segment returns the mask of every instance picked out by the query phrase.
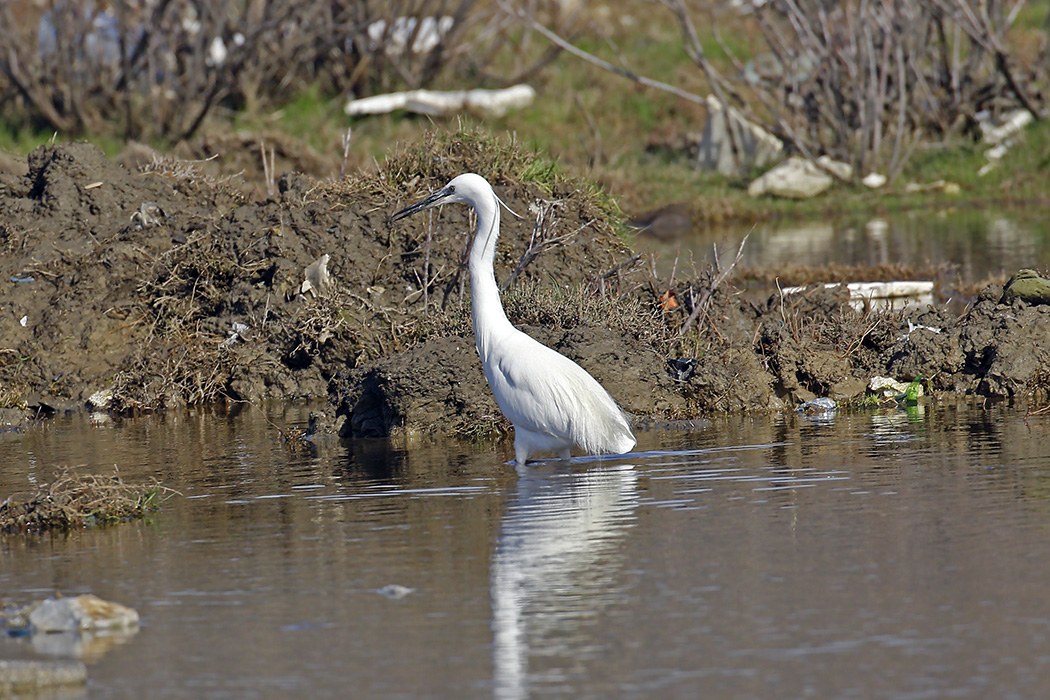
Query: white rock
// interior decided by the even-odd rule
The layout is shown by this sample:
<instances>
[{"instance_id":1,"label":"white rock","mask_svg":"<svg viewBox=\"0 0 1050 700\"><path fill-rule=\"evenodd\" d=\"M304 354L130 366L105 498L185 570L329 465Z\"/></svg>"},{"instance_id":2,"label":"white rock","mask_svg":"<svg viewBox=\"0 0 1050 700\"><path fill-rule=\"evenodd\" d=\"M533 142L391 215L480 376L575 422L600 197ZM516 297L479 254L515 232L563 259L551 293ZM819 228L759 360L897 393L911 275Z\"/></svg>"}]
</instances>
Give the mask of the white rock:
<instances>
[{"instance_id":1,"label":"white rock","mask_svg":"<svg viewBox=\"0 0 1050 700\"><path fill-rule=\"evenodd\" d=\"M136 627L139 622L139 614L133 609L114 603L103 600L92 594L86 594L73 597L49 598L39 603L29 614L29 623L34 632L61 632L68 631L125 629Z\"/></svg>"},{"instance_id":2,"label":"white rock","mask_svg":"<svg viewBox=\"0 0 1050 700\"><path fill-rule=\"evenodd\" d=\"M849 180L853 175L853 167L846 163L834 160L825 154L817 158L817 163L823 167L833 172L839 177L844 180Z\"/></svg>"},{"instance_id":3,"label":"white rock","mask_svg":"<svg viewBox=\"0 0 1050 700\"><path fill-rule=\"evenodd\" d=\"M870 188L875 189L880 188L886 184L887 180L886 176L875 172L870 173L862 179L862 184Z\"/></svg>"},{"instance_id":4,"label":"white rock","mask_svg":"<svg viewBox=\"0 0 1050 700\"><path fill-rule=\"evenodd\" d=\"M912 182L905 185L904 191L908 193L913 193L940 190L947 194L957 194L961 193L961 187L956 183L943 180L938 180L927 183L920 183Z\"/></svg>"},{"instance_id":5,"label":"white rock","mask_svg":"<svg viewBox=\"0 0 1050 700\"><path fill-rule=\"evenodd\" d=\"M747 189L751 196L759 196L765 194L798 199L810 198L828 189L834 181L832 176L807 159L798 156L794 156L776 166L752 182ZM852 167L845 163L835 161L822 155L817 161L846 180L852 177Z\"/></svg>"}]
</instances>

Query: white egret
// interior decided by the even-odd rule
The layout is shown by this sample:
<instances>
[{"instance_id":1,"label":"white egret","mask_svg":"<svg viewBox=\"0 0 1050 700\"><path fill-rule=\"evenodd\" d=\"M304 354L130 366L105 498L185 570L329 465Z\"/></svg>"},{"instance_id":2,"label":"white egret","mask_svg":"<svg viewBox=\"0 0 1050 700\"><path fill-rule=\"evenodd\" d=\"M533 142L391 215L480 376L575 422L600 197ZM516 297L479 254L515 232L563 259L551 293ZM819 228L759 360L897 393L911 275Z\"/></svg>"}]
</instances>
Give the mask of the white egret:
<instances>
[{"instance_id":1,"label":"white egret","mask_svg":"<svg viewBox=\"0 0 1050 700\"><path fill-rule=\"evenodd\" d=\"M566 460L573 446L578 446L589 454L626 453L636 444L625 415L607 391L588 373L576 363L518 330L509 321L502 306L493 266L500 221L499 200L488 182L478 174L468 173L458 176L425 199L394 214L391 220L396 221L426 209L448 203L462 203L473 207L477 215L477 229L468 260L472 298L472 317L476 348L486 377L501 410L514 426L516 463L521 467L532 453L552 450Z\"/></svg>"}]
</instances>

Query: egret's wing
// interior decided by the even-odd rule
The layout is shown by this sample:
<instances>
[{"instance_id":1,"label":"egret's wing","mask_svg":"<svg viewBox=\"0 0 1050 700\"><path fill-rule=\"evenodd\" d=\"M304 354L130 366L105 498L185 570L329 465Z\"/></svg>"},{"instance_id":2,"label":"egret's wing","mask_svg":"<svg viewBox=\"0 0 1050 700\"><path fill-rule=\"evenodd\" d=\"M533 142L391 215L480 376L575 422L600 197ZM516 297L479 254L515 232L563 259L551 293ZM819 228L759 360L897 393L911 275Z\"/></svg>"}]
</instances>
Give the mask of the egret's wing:
<instances>
[{"instance_id":1,"label":"egret's wing","mask_svg":"<svg viewBox=\"0 0 1050 700\"><path fill-rule=\"evenodd\" d=\"M534 432L569 438L573 398L570 390L577 370L582 371L576 364L552 350L529 338L533 342L516 344L513 352L503 353L492 365L493 390L502 408L512 422Z\"/></svg>"},{"instance_id":2,"label":"egret's wing","mask_svg":"<svg viewBox=\"0 0 1050 700\"><path fill-rule=\"evenodd\" d=\"M625 434L633 441L626 419L607 391L592 377L576 363L518 331L494 353L485 371L501 409L514 425L538 433L568 439L590 451L615 451L624 444Z\"/></svg>"}]
</instances>

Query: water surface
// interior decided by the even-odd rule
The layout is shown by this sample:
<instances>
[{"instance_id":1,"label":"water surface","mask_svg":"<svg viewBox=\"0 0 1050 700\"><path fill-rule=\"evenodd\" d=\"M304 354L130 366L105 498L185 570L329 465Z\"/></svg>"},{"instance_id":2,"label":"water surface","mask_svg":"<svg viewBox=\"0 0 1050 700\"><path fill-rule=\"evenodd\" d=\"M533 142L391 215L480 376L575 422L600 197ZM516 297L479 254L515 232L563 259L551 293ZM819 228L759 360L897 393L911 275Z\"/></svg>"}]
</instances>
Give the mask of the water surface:
<instances>
[{"instance_id":1,"label":"water surface","mask_svg":"<svg viewBox=\"0 0 1050 700\"><path fill-rule=\"evenodd\" d=\"M818 268L835 264L861 267L900 264L917 267L943 268L947 281L974 284L993 278L1007 278L1021 268L1046 269L1050 264L1050 219L1044 210L1003 210L966 208L962 201L963 208L930 212L925 210L896 212L870 219L835 219L801 222L775 221L725 227L702 227L675 241L657 241L642 235L637 238L639 249L658 253L657 270L667 280L677 257L677 278L690 277L692 265L710 258L712 244L717 244L724 265L731 261L743 237L748 236L740 262L741 268L774 268L795 264Z\"/></svg>"},{"instance_id":2,"label":"water surface","mask_svg":"<svg viewBox=\"0 0 1050 700\"><path fill-rule=\"evenodd\" d=\"M817 422L791 414L718 420L703 430L641 432L637 453L623 459L541 463L519 473L510 465L511 446L444 443L401 449L383 441L289 447L257 413L177 413L94 424L84 418L58 420L19 434L0 434L0 496L49 479L65 464L105 473L116 465L127 481L154 475L180 492L151 520L65 535L0 538L0 591L19 603L49 594L91 592L140 610L140 632L122 643L87 650L91 698L232 698L322 697L415 698L1029 698L1043 695L1050 678L1050 418L1024 418L1016 408L949 405L845 415ZM41 658L64 651L24 639L0 639L0 658ZM305 421L305 409L288 408L268 416L279 425Z\"/></svg>"}]
</instances>

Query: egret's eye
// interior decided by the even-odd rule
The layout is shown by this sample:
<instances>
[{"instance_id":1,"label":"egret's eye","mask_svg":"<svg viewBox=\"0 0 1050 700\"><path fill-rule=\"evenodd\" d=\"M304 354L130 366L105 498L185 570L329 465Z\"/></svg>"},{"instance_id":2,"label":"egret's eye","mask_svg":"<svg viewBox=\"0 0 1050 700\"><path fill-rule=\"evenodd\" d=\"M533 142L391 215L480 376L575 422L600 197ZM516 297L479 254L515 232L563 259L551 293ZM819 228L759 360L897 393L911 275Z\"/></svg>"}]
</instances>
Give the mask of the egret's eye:
<instances>
[{"instance_id":1,"label":"egret's eye","mask_svg":"<svg viewBox=\"0 0 1050 700\"><path fill-rule=\"evenodd\" d=\"M449 194L454 194L455 192L455 187L454 185L450 185L449 184L448 189Z\"/></svg>"}]
</instances>

